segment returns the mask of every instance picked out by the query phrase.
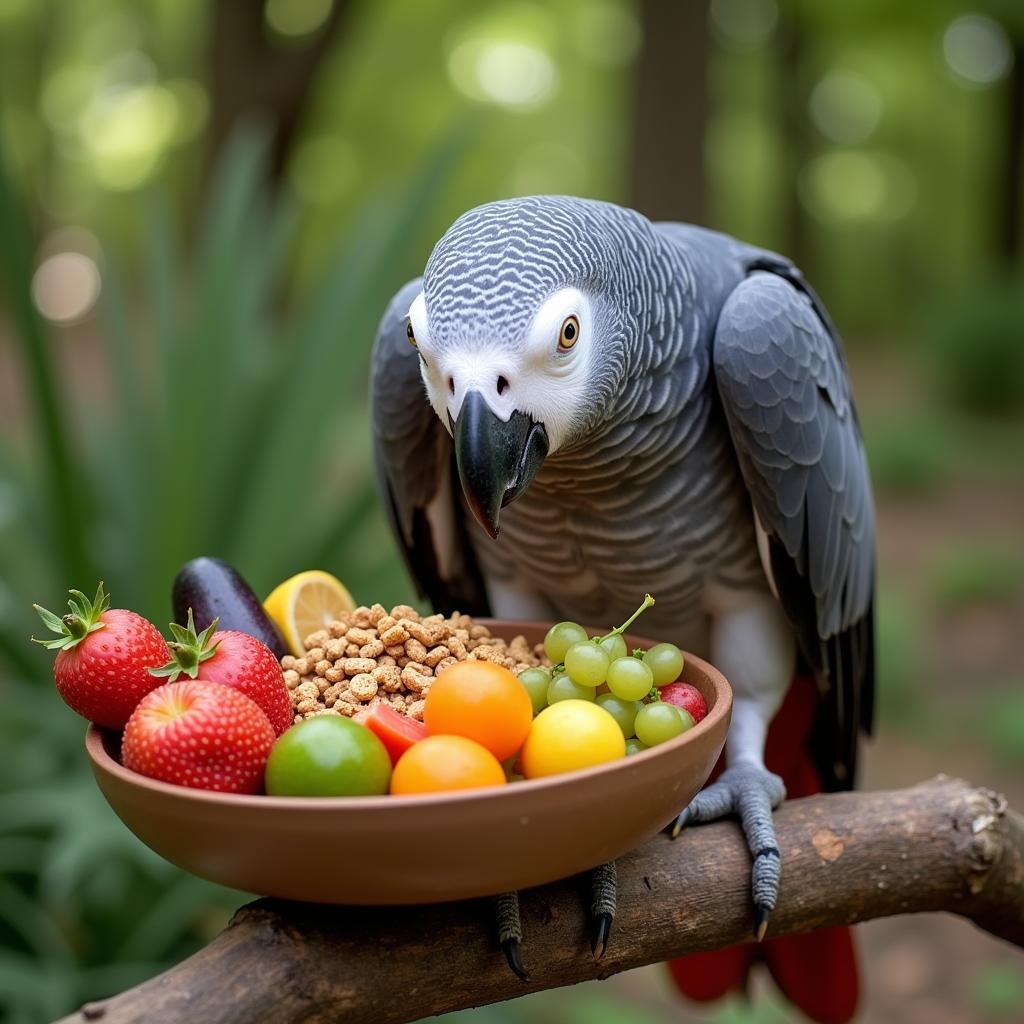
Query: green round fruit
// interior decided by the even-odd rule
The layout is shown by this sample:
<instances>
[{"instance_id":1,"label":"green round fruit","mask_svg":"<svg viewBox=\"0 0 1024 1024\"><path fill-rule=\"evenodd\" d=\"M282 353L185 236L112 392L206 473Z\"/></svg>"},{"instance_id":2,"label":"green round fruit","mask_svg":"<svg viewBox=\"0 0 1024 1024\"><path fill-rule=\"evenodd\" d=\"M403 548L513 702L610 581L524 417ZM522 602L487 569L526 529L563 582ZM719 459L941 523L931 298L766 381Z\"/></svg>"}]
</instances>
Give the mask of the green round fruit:
<instances>
[{"instance_id":1,"label":"green round fruit","mask_svg":"<svg viewBox=\"0 0 1024 1024\"><path fill-rule=\"evenodd\" d=\"M625 746L626 750L626 757L640 752L644 750L649 749L647 745L638 739L634 737L626 740Z\"/></svg>"},{"instance_id":2,"label":"green round fruit","mask_svg":"<svg viewBox=\"0 0 1024 1024\"><path fill-rule=\"evenodd\" d=\"M642 705L637 701L625 701L611 693L597 695L596 703L611 715L619 725L626 739L633 737L636 716Z\"/></svg>"},{"instance_id":3,"label":"green round fruit","mask_svg":"<svg viewBox=\"0 0 1024 1024\"><path fill-rule=\"evenodd\" d=\"M646 696L654 686L653 676L650 668L642 661L633 657L624 657L613 662L607 671L607 681L610 691L622 700L637 701Z\"/></svg>"},{"instance_id":4,"label":"green round fruit","mask_svg":"<svg viewBox=\"0 0 1024 1024\"><path fill-rule=\"evenodd\" d=\"M644 654L643 661L651 669L654 680L654 685L658 687L664 686L677 680L682 672L684 661L683 654L677 646L669 643L660 643L653 646Z\"/></svg>"},{"instance_id":5,"label":"green round fruit","mask_svg":"<svg viewBox=\"0 0 1024 1024\"><path fill-rule=\"evenodd\" d=\"M614 661L619 658L627 656L628 652L627 646L622 636L618 634L614 634L601 640L599 644L607 653L610 661Z\"/></svg>"},{"instance_id":6,"label":"green round fruit","mask_svg":"<svg viewBox=\"0 0 1024 1024\"><path fill-rule=\"evenodd\" d=\"M595 692L593 688L580 685L575 682L565 673L560 673L552 679L548 687L546 695L548 706L562 701L572 699L582 700L591 702L595 702Z\"/></svg>"},{"instance_id":7,"label":"green round fruit","mask_svg":"<svg viewBox=\"0 0 1024 1024\"><path fill-rule=\"evenodd\" d=\"M683 723L683 733L694 727L695 721L691 713L684 708L674 705L679 716Z\"/></svg>"},{"instance_id":8,"label":"green round fruit","mask_svg":"<svg viewBox=\"0 0 1024 1024\"><path fill-rule=\"evenodd\" d=\"M544 639L544 649L549 659L556 665L564 661L567 650L574 644L588 639L588 635L583 627L576 623L568 621L564 621L555 624L549 630Z\"/></svg>"},{"instance_id":9,"label":"green round fruit","mask_svg":"<svg viewBox=\"0 0 1024 1024\"><path fill-rule=\"evenodd\" d=\"M566 652L564 662L566 671L576 684L596 688L605 682L609 665L608 654L598 645L588 640L574 644Z\"/></svg>"},{"instance_id":10,"label":"green round fruit","mask_svg":"<svg viewBox=\"0 0 1024 1024\"><path fill-rule=\"evenodd\" d=\"M290 727L274 744L267 762L265 780L267 794L277 796L348 796L381 795L388 793L392 764L385 747L373 732L348 718L332 715L318 715Z\"/></svg>"},{"instance_id":11,"label":"green round fruit","mask_svg":"<svg viewBox=\"0 0 1024 1024\"><path fill-rule=\"evenodd\" d=\"M523 670L517 677L529 694L535 715L548 706L547 693L551 678L550 672L544 668L532 667Z\"/></svg>"},{"instance_id":12,"label":"green round fruit","mask_svg":"<svg viewBox=\"0 0 1024 1024\"><path fill-rule=\"evenodd\" d=\"M649 746L654 746L667 741L681 734L684 730L684 723L676 707L665 702L658 701L643 706L638 713L635 722L636 737Z\"/></svg>"}]
</instances>

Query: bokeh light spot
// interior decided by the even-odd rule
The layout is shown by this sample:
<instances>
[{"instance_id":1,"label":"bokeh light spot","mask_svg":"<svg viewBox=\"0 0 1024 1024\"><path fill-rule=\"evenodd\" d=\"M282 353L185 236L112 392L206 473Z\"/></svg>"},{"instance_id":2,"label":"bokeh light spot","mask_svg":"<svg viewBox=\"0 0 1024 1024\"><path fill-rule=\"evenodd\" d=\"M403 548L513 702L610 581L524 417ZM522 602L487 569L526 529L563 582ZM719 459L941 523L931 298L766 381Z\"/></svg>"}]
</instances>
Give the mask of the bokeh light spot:
<instances>
[{"instance_id":1,"label":"bokeh light spot","mask_svg":"<svg viewBox=\"0 0 1024 1024\"><path fill-rule=\"evenodd\" d=\"M82 319L91 311L99 296L101 288L101 280L97 263L89 256L81 252L66 251L47 256L38 266L33 277L31 288L33 300L40 313L47 319L58 324L69 324Z\"/></svg>"},{"instance_id":2,"label":"bokeh light spot","mask_svg":"<svg viewBox=\"0 0 1024 1024\"><path fill-rule=\"evenodd\" d=\"M825 137L836 143L851 145L863 143L875 132L881 119L882 99L877 89L863 76L852 71L834 70L825 74L814 87L809 98L809 111L814 124Z\"/></svg>"},{"instance_id":3,"label":"bokeh light spot","mask_svg":"<svg viewBox=\"0 0 1024 1024\"><path fill-rule=\"evenodd\" d=\"M449 59L449 73L456 87L473 99L488 101L512 108L534 108L540 106L552 97L558 85L558 75L550 56L538 46L515 40L469 39L453 49Z\"/></svg>"},{"instance_id":4,"label":"bokeh light spot","mask_svg":"<svg viewBox=\"0 0 1024 1024\"><path fill-rule=\"evenodd\" d=\"M975 87L986 87L998 81L1006 75L1010 68L1013 58L1011 46L1006 32L1000 24L991 18L977 14L966 14L955 19L947 28L943 37L943 54L948 65L960 83Z\"/></svg>"},{"instance_id":5,"label":"bokeh light spot","mask_svg":"<svg viewBox=\"0 0 1024 1024\"><path fill-rule=\"evenodd\" d=\"M275 32L283 37L297 38L309 35L321 28L330 14L333 0L267 0L264 13L267 24Z\"/></svg>"},{"instance_id":6,"label":"bokeh light spot","mask_svg":"<svg viewBox=\"0 0 1024 1024\"><path fill-rule=\"evenodd\" d=\"M778 21L778 8L776 0L711 0L710 11L711 25L719 41L731 49L744 51L756 49L765 45L772 36Z\"/></svg>"},{"instance_id":7,"label":"bokeh light spot","mask_svg":"<svg viewBox=\"0 0 1024 1024\"><path fill-rule=\"evenodd\" d=\"M807 164L800 176L799 192L802 203L822 221L831 222L898 219L909 213L916 200L916 183L911 171L904 161L890 154L850 150L841 150L822 154Z\"/></svg>"},{"instance_id":8,"label":"bokeh light spot","mask_svg":"<svg viewBox=\"0 0 1024 1024\"><path fill-rule=\"evenodd\" d=\"M177 129L178 107L174 94L165 87L156 84L105 89L94 95L79 123L79 137L96 178L102 185L114 190L132 189L143 183L154 171Z\"/></svg>"}]
</instances>

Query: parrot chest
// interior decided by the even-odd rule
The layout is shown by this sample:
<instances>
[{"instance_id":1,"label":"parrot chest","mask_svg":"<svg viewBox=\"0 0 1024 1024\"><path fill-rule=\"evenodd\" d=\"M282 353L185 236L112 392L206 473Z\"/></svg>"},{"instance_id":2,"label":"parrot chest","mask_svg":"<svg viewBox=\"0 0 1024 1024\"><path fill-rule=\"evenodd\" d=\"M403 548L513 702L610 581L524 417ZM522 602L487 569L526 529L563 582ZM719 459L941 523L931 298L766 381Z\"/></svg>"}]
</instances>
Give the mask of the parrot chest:
<instances>
[{"instance_id":1,"label":"parrot chest","mask_svg":"<svg viewBox=\"0 0 1024 1024\"><path fill-rule=\"evenodd\" d=\"M668 447L595 453L591 463L550 460L524 494L502 511L500 538L493 542L479 529L472 530L473 543L485 577L532 598L554 617L596 625L611 625L625 620L649 591L658 604L644 614L641 630L662 639L670 639L696 652L707 651L710 597L724 590L767 590L758 552L749 496L743 484L727 434L711 425L697 444L682 452Z\"/></svg>"}]
</instances>

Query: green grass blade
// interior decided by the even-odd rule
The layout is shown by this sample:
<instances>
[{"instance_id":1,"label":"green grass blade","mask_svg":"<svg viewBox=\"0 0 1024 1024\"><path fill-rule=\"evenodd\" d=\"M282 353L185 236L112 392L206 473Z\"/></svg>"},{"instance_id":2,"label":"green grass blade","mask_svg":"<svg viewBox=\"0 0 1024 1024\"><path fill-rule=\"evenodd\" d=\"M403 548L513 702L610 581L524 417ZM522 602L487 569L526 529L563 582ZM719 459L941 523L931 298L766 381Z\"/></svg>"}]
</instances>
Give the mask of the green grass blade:
<instances>
[{"instance_id":1,"label":"green grass blade","mask_svg":"<svg viewBox=\"0 0 1024 1024\"><path fill-rule=\"evenodd\" d=\"M252 430L251 444L260 457L250 459L236 498L238 516L230 549L238 564L249 568L258 582L268 585L274 579L260 579L260 570L290 539L304 537L311 513L296 499L293 487L305 491L317 468L315 447L310 444L310 420L300 412L308 408L323 418L342 405L366 403L368 356L375 326L389 297L422 263L423 253L415 251L411 242L420 238L434 201L463 147L462 136L450 139L400 202L381 202L369 207L331 271L285 336L293 343L281 347L280 365L273 376L278 401ZM299 408L288 399L301 395ZM361 486L370 486L369 475Z\"/></svg>"},{"instance_id":2,"label":"green grass blade","mask_svg":"<svg viewBox=\"0 0 1024 1024\"><path fill-rule=\"evenodd\" d=\"M87 580L95 575L85 546L86 502L82 475L75 461L64 416L65 400L53 368L46 330L32 302L30 288L34 245L23 215L25 205L17 194L6 167L2 136L0 136L0 278L6 280L9 300L21 347L45 447L41 455L46 464L50 514L53 518L65 573L69 578Z\"/></svg>"}]
</instances>

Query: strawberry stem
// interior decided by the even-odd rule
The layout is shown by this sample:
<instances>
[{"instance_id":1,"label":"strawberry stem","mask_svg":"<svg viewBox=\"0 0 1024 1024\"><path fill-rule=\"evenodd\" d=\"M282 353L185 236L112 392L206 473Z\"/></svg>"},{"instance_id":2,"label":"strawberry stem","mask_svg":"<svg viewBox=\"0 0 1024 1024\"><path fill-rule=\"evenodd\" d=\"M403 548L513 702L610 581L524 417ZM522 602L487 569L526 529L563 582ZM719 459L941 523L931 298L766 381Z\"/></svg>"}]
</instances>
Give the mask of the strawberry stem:
<instances>
[{"instance_id":1,"label":"strawberry stem","mask_svg":"<svg viewBox=\"0 0 1024 1024\"><path fill-rule=\"evenodd\" d=\"M110 597L104 592L104 583L100 581L94 598L90 600L80 590L70 590L68 604L70 611L61 618L37 604L33 606L48 629L57 634L56 638L38 639L33 636L32 641L51 650L71 650L91 633L104 628L105 623L100 620L103 614L110 606Z\"/></svg>"},{"instance_id":2,"label":"strawberry stem","mask_svg":"<svg viewBox=\"0 0 1024 1024\"><path fill-rule=\"evenodd\" d=\"M215 654L219 644L211 642L219 624L219 618L214 619L202 633L197 634L194 622L193 611L189 607L186 627L182 627L177 623L170 623L169 628L174 638L168 645L172 653L172 660L162 667L149 669L151 675L158 677L166 677L169 682L174 682L183 674L192 679L197 678L201 664Z\"/></svg>"}]
</instances>

